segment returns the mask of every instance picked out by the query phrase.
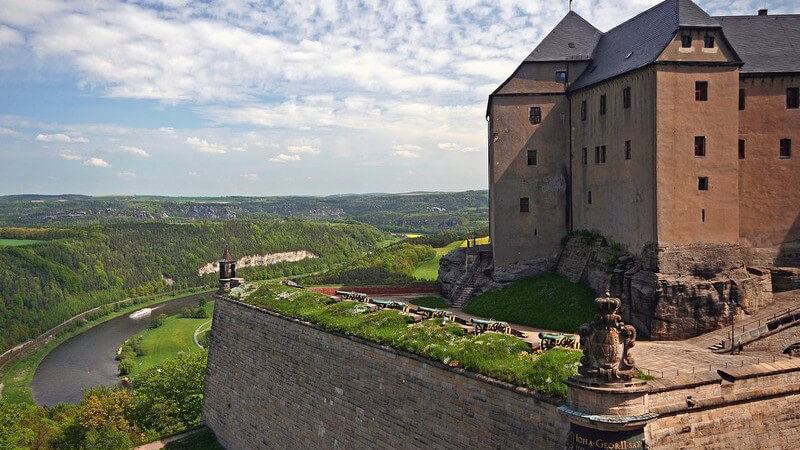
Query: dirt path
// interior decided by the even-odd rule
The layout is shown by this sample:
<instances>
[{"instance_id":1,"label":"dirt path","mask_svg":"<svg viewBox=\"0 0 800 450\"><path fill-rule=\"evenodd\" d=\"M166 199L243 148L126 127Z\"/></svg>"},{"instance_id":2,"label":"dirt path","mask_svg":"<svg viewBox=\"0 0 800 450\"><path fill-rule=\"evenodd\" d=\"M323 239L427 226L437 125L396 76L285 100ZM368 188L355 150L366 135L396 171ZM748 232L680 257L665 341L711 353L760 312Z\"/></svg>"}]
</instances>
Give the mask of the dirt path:
<instances>
[{"instance_id":1,"label":"dirt path","mask_svg":"<svg viewBox=\"0 0 800 450\"><path fill-rule=\"evenodd\" d=\"M208 324L212 322L212 320L208 320L210 321L205 322L197 327L194 332L193 338L196 345L202 349L203 348L200 344L198 340L198 335L205 330L201 329L204 327Z\"/></svg>"},{"instance_id":2,"label":"dirt path","mask_svg":"<svg viewBox=\"0 0 800 450\"><path fill-rule=\"evenodd\" d=\"M156 450L164 448L166 444L170 443L188 436L198 432L204 428L199 428L197 429L191 430L183 433L165 438L142 445L134 448L133 450Z\"/></svg>"}]
</instances>

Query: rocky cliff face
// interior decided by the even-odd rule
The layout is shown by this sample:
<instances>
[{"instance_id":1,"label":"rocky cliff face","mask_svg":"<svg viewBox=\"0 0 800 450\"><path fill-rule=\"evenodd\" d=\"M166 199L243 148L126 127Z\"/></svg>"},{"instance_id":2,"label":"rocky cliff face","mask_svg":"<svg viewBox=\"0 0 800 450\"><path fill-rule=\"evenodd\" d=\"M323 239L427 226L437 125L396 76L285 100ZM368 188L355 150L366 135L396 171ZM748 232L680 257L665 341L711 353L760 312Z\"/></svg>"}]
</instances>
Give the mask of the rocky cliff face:
<instances>
[{"instance_id":1,"label":"rocky cliff face","mask_svg":"<svg viewBox=\"0 0 800 450\"><path fill-rule=\"evenodd\" d=\"M670 340L684 339L708 332L730 324L731 311L734 307L737 321L772 301L772 289L770 272L767 268L749 267L741 247L733 245L703 245L669 248L652 248L637 257L614 249L599 240L587 241L579 236L569 240L561 257L562 261L576 254L590 254L580 277L599 293L607 291L623 300L623 318L636 327L640 334L653 339ZM574 272L563 275L574 277Z\"/></svg>"}]
</instances>

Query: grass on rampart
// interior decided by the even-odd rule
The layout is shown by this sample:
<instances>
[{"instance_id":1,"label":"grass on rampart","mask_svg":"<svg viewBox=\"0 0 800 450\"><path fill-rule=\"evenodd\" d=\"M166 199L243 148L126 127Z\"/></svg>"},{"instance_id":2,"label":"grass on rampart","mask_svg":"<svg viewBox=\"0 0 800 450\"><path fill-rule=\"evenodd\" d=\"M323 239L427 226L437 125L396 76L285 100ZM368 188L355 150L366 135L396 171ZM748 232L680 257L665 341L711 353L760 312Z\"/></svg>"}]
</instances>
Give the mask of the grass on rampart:
<instances>
[{"instance_id":1,"label":"grass on rampart","mask_svg":"<svg viewBox=\"0 0 800 450\"><path fill-rule=\"evenodd\" d=\"M131 371L128 376L133 377L149 368L161 365L167 360L174 358L182 354L196 353L202 350L195 342L194 337L195 330L201 327L207 328L212 319L214 302L207 302L204 307L208 314L208 318L191 318L183 317L179 314L168 317L160 327L146 329L127 340L142 339L139 344L143 355L134 357Z\"/></svg>"},{"instance_id":2,"label":"grass on rampart","mask_svg":"<svg viewBox=\"0 0 800 450\"><path fill-rule=\"evenodd\" d=\"M518 281L501 290L481 294L470 301L464 311L473 315L551 330L575 333L581 324L591 322L596 312L594 304L595 293L584 283L574 283L556 274L546 274L541 276Z\"/></svg>"},{"instance_id":3,"label":"grass on rampart","mask_svg":"<svg viewBox=\"0 0 800 450\"><path fill-rule=\"evenodd\" d=\"M425 297L421 297L412 299L408 302L414 305L430 308L446 308L450 306L442 297L436 296L429 296Z\"/></svg>"},{"instance_id":4,"label":"grass on rampart","mask_svg":"<svg viewBox=\"0 0 800 450\"><path fill-rule=\"evenodd\" d=\"M429 320L414 324L410 317L395 310L383 310L367 313L364 304L353 302L335 303L327 296L309 291L273 284L261 283L235 289L231 295L251 304L288 316L314 323L327 330L355 336L411 352L454 367L460 367L517 385L527 387L548 395L564 398L566 394L565 378L576 373L581 352L564 349L554 349L545 353L531 353L528 345L518 338L494 333L485 333L479 336L468 334L461 328L451 323L443 327L439 320Z\"/></svg>"},{"instance_id":5,"label":"grass on rampart","mask_svg":"<svg viewBox=\"0 0 800 450\"><path fill-rule=\"evenodd\" d=\"M1 400L11 403L26 403L33 404L32 390L30 386L35 372L39 365L49 352L65 341L78 334L97 325L147 306L208 291L201 289L175 294L165 294L156 296L145 302L134 304L89 321L83 322L81 326L74 327L57 335L51 341L3 367L0 371L0 382L4 385Z\"/></svg>"}]
</instances>

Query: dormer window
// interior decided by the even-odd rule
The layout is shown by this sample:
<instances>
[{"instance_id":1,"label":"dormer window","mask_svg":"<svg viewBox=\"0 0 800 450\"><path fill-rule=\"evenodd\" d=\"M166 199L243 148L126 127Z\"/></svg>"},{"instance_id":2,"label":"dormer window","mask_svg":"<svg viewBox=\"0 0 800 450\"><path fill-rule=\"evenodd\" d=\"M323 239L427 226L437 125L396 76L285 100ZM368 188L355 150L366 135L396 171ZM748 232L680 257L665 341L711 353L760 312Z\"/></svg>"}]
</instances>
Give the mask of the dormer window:
<instances>
[{"instance_id":1,"label":"dormer window","mask_svg":"<svg viewBox=\"0 0 800 450\"><path fill-rule=\"evenodd\" d=\"M566 83L567 81L567 71L556 71L555 77L555 81L561 83Z\"/></svg>"},{"instance_id":2,"label":"dormer window","mask_svg":"<svg viewBox=\"0 0 800 450\"><path fill-rule=\"evenodd\" d=\"M692 39L691 35L685 34L681 36L681 41L683 49L684 48L691 48L692 46Z\"/></svg>"},{"instance_id":3,"label":"dormer window","mask_svg":"<svg viewBox=\"0 0 800 450\"><path fill-rule=\"evenodd\" d=\"M704 48L714 48L715 44L715 40L714 36L705 36L704 39Z\"/></svg>"}]
</instances>

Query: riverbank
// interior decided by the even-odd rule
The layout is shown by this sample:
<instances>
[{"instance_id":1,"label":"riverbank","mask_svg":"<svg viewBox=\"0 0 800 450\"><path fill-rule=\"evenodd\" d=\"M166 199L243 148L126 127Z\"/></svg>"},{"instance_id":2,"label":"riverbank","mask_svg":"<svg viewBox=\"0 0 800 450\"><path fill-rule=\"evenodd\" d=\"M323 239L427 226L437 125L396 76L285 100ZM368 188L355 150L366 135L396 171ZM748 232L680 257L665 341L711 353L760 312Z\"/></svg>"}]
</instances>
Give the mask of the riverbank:
<instances>
[{"instance_id":1,"label":"riverbank","mask_svg":"<svg viewBox=\"0 0 800 450\"><path fill-rule=\"evenodd\" d=\"M61 344L73 337L103 323L145 307L169 301L194 295L211 292L214 290L199 288L195 288L177 293L172 293L155 296L143 302L131 305L105 315L86 322L81 326L64 331L48 340L49 332L36 339L42 341L41 345L10 361L0 369L0 381L4 386L1 399L11 403L17 403L21 402L33 404L32 390L30 386L35 372L39 365L50 352ZM77 317L87 314L83 313Z\"/></svg>"}]
</instances>

